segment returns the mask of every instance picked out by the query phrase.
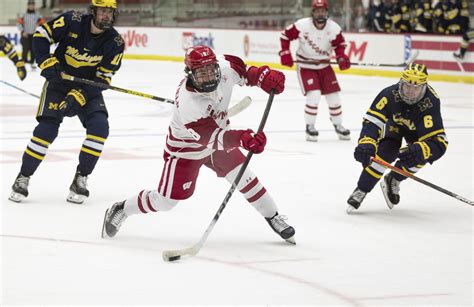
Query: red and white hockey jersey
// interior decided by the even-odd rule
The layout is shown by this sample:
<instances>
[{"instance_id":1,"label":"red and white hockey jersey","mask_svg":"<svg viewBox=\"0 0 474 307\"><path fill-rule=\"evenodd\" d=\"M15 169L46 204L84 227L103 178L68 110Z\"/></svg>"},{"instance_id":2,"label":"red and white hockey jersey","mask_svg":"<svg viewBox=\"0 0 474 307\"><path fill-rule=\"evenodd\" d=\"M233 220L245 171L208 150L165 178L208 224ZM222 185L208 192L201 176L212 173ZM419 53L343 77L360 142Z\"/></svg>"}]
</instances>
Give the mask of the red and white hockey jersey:
<instances>
[{"instance_id":1,"label":"red and white hockey jersey","mask_svg":"<svg viewBox=\"0 0 474 307\"><path fill-rule=\"evenodd\" d=\"M307 64L297 63L301 68L321 69L329 65L329 63L333 49L337 55L343 53L346 45L341 28L338 24L330 19L327 20L325 27L321 30L316 28L311 17L301 19L290 25L281 33L280 41L281 41L282 50L289 50L290 45L290 41L298 39L299 41L299 45L296 54L296 61L309 61L321 64Z\"/></svg>"},{"instance_id":2,"label":"red and white hockey jersey","mask_svg":"<svg viewBox=\"0 0 474 307\"><path fill-rule=\"evenodd\" d=\"M215 92L207 93L203 93L197 92L192 88L186 86L186 79L183 80L179 86L175 98L175 106L167 137L166 146L165 151L174 156L194 160L201 159L208 156L215 150L222 150L229 146L224 146L225 140L225 132L228 131L228 109L234 85L238 84L242 86L246 84L246 66L241 60L235 57L226 55L217 58L221 72L221 80Z\"/></svg>"}]
</instances>

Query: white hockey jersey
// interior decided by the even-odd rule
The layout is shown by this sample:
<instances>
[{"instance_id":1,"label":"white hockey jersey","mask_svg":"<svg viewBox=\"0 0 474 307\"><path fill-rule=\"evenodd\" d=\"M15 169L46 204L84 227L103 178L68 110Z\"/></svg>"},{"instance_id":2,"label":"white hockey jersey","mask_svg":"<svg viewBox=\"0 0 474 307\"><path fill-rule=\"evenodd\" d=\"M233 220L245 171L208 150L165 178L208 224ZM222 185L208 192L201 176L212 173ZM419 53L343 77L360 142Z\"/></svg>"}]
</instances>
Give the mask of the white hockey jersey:
<instances>
[{"instance_id":1,"label":"white hockey jersey","mask_svg":"<svg viewBox=\"0 0 474 307\"><path fill-rule=\"evenodd\" d=\"M329 63L333 50L336 50L336 54L340 49L343 53L345 48L345 43L341 28L337 23L330 19L327 20L325 27L321 30L316 28L311 17L301 19L290 25L281 33L281 40L282 50L289 49L290 41L298 39L299 41L299 45L296 54L296 61L306 61L319 63L321 64L307 64L297 63L301 68L321 69L329 65Z\"/></svg>"},{"instance_id":2,"label":"white hockey jersey","mask_svg":"<svg viewBox=\"0 0 474 307\"><path fill-rule=\"evenodd\" d=\"M243 74L238 72L224 56L219 56L218 61L221 72L221 80L215 92L207 93L200 93L186 86L186 79L182 80L177 90L175 98L175 106L167 137L165 151L174 156L194 160L198 160L210 155L214 150L223 150L223 140L225 131L228 129L228 109L234 85L244 86L246 81Z\"/></svg>"}]
</instances>

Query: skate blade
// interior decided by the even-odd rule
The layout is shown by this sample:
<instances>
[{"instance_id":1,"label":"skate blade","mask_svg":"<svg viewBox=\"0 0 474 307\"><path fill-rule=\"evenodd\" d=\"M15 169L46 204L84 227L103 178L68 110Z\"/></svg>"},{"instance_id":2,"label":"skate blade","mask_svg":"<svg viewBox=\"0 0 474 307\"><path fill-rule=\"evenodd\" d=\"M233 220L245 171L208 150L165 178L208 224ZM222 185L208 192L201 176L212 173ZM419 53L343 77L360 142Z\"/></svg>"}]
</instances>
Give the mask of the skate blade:
<instances>
[{"instance_id":1,"label":"skate blade","mask_svg":"<svg viewBox=\"0 0 474 307\"><path fill-rule=\"evenodd\" d=\"M306 141L315 142L319 141L318 140L318 136L314 136L306 135Z\"/></svg>"},{"instance_id":2,"label":"skate blade","mask_svg":"<svg viewBox=\"0 0 474 307\"><path fill-rule=\"evenodd\" d=\"M346 208L346 212L347 214L351 214L352 212L356 210L357 209L352 206L352 205L348 205L347 210Z\"/></svg>"},{"instance_id":3,"label":"skate blade","mask_svg":"<svg viewBox=\"0 0 474 307\"><path fill-rule=\"evenodd\" d=\"M387 192L386 194L387 187L384 180L382 179L380 183L380 185L382 189L383 195L387 205L390 208L388 209L393 209L394 205L389 199L388 196Z\"/></svg>"},{"instance_id":4,"label":"skate blade","mask_svg":"<svg viewBox=\"0 0 474 307\"><path fill-rule=\"evenodd\" d=\"M339 141L340 140L351 140L351 139L350 135L344 135L338 134Z\"/></svg>"},{"instance_id":5,"label":"skate blade","mask_svg":"<svg viewBox=\"0 0 474 307\"><path fill-rule=\"evenodd\" d=\"M84 200L88 197L83 195L82 195L74 193L75 192L70 191L70 192L67 198L67 201L72 203L79 204L83 204Z\"/></svg>"},{"instance_id":6,"label":"skate blade","mask_svg":"<svg viewBox=\"0 0 474 307\"><path fill-rule=\"evenodd\" d=\"M8 199L11 201L18 203L20 203L23 199L27 198L25 196L16 192L12 192Z\"/></svg>"},{"instance_id":7,"label":"skate blade","mask_svg":"<svg viewBox=\"0 0 474 307\"><path fill-rule=\"evenodd\" d=\"M101 235L102 238L108 238L109 236L107 234L105 230L105 226L107 217L109 210L108 208L105 213L103 223Z\"/></svg>"},{"instance_id":8,"label":"skate blade","mask_svg":"<svg viewBox=\"0 0 474 307\"><path fill-rule=\"evenodd\" d=\"M296 245L296 243L294 237L294 236L287 239L285 239L285 241L294 245Z\"/></svg>"}]
</instances>

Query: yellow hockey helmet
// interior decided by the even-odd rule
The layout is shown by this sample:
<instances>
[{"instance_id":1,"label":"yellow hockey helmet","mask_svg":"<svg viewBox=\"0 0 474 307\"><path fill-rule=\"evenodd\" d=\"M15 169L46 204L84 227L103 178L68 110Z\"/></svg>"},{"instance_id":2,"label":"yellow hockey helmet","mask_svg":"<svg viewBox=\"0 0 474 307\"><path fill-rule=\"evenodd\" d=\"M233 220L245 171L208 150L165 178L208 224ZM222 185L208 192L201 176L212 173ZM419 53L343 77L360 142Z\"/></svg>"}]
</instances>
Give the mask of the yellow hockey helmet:
<instances>
[{"instance_id":1,"label":"yellow hockey helmet","mask_svg":"<svg viewBox=\"0 0 474 307\"><path fill-rule=\"evenodd\" d=\"M93 22L96 27L102 30L106 30L112 28L116 21L118 17L117 2L116 0L91 0L90 11L93 17ZM101 16L99 17L97 13L99 9L107 9L112 10L112 17L106 18L108 17Z\"/></svg>"},{"instance_id":2,"label":"yellow hockey helmet","mask_svg":"<svg viewBox=\"0 0 474 307\"><path fill-rule=\"evenodd\" d=\"M399 84L399 93L404 102L411 105L416 103L422 99L426 92L427 83L428 77L428 73L426 65L415 63L409 63L404 70L401 77Z\"/></svg>"},{"instance_id":3,"label":"yellow hockey helmet","mask_svg":"<svg viewBox=\"0 0 474 307\"><path fill-rule=\"evenodd\" d=\"M408 83L418 85L422 85L427 83L428 75L427 67L426 66L422 64L418 64L414 62L415 63L409 63L404 70L402 74L402 79Z\"/></svg>"},{"instance_id":4,"label":"yellow hockey helmet","mask_svg":"<svg viewBox=\"0 0 474 307\"><path fill-rule=\"evenodd\" d=\"M115 0L92 0L91 3L92 6L99 7L107 7L115 9L117 8L117 1Z\"/></svg>"}]
</instances>

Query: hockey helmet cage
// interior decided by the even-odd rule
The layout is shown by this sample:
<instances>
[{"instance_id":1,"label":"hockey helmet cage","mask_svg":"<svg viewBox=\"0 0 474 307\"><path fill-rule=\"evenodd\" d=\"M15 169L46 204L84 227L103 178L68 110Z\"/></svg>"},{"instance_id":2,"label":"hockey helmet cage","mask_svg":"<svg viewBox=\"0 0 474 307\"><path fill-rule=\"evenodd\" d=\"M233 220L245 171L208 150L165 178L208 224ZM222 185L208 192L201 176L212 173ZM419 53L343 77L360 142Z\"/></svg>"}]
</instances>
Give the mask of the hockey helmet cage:
<instances>
[{"instance_id":1,"label":"hockey helmet cage","mask_svg":"<svg viewBox=\"0 0 474 307\"><path fill-rule=\"evenodd\" d=\"M421 100L424 95L426 91L428 77L428 73L426 65L420 64L414 62L408 64L405 68L402 74L399 84L399 93L402 99L408 104L414 104Z\"/></svg>"},{"instance_id":2,"label":"hockey helmet cage","mask_svg":"<svg viewBox=\"0 0 474 307\"><path fill-rule=\"evenodd\" d=\"M91 0L90 11L93 17L93 21L95 26L98 28L102 30L106 30L112 28L115 23L118 17L117 2L116 0ZM107 8L112 9L113 13L112 19L110 20L98 20L97 17L97 9L100 8Z\"/></svg>"},{"instance_id":3,"label":"hockey helmet cage","mask_svg":"<svg viewBox=\"0 0 474 307\"><path fill-rule=\"evenodd\" d=\"M328 0L313 0L312 3L312 10L311 14L314 22L316 23L323 24L326 22L329 17L328 11L329 9Z\"/></svg>"},{"instance_id":4,"label":"hockey helmet cage","mask_svg":"<svg viewBox=\"0 0 474 307\"><path fill-rule=\"evenodd\" d=\"M212 49L206 46L195 46L187 49L185 56L185 73L192 83L192 84L199 92L210 92L215 91L220 81L221 77L220 67L219 66L216 55Z\"/></svg>"}]
</instances>

